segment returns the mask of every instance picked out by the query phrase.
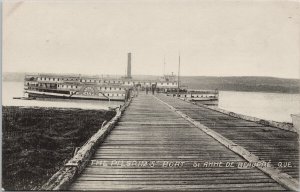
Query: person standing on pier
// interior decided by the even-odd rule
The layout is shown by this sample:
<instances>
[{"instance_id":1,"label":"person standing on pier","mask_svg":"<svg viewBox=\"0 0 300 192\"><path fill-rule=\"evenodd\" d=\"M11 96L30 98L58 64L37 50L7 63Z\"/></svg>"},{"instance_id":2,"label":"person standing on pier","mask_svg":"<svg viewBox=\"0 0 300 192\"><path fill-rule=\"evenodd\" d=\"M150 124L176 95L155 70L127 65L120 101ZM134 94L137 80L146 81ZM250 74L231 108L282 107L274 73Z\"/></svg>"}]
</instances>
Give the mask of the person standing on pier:
<instances>
[{"instance_id":1,"label":"person standing on pier","mask_svg":"<svg viewBox=\"0 0 300 192\"><path fill-rule=\"evenodd\" d=\"M152 92L152 95L154 95L155 88L156 88L155 84L152 84L151 88Z\"/></svg>"},{"instance_id":2,"label":"person standing on pier","mask_svg":"<svg viewBox=\"0 0 300 192\"><path fill-rule=\"evenodd\" d=\"M146 88L146 94L148 94L149 88L148 90L148 85Z\"/></svg>"}]
</instances>

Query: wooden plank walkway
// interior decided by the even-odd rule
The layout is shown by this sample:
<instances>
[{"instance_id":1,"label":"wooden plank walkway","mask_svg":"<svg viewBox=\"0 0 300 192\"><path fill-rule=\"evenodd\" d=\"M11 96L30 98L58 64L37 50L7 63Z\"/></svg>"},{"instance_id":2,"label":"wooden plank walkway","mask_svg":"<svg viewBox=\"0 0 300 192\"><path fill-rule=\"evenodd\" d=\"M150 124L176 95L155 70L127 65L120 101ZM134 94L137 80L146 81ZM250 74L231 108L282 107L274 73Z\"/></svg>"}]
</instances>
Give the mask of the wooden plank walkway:
<instances>
[{"instance_id":1,"label":"wooden plank walkway","mask_svg":"<svg viewBox=\"0 0 300 192\"><path fill-rule=\"evenodd\" d=\"M245 160L187 121L151 95L140 94L137 98L135 98L125 112L118 124L97 150L90 163L76 180L72 184L69 189L72 190L82 190L113 191L158 190L162 191L169 190L185 190L200 191L215 190L219 191L224 190L235 190L239 191L244 190L285 190L285 189L257 168L241 169L235 166L231 167L218 167L216 163L214 167L204 167L204 162L245 162ZM172 98L168 98L161 96L165 101L171 102ZM185 106L186 111L190 107L194 110L197 106ZM194 163L199 163L200 167L193 167Z\"/></svg>"},{"instance_id":2,"label":"wooden plank walkway","mask_svg":"<svg viewBox=\"0 0 300 192\"><path fill-rule=\"evenodd\" d=\"M237 118L212 110L186 102L172 97L168 97L163 95L159 95L158 98L169 104L179 110L185 113L193 119L198 121L202 124L219 133L230 140L246 149L257 156L262 160L267 161L271 161L271 164L299 181L299 146L297 133L292 132L252 122ZM285 167L289 161L292 166ZM281 163L284 167L280 167Z\"/></svg>"}]
</instances>

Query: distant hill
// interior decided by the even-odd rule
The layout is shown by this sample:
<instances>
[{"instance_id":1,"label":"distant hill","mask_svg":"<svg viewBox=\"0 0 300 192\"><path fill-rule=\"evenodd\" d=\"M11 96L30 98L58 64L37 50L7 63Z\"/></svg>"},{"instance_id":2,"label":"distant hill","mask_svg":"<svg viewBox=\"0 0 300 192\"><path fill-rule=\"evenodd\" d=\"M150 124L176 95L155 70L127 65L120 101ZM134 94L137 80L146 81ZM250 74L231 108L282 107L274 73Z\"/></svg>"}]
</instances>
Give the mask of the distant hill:
<instances>
[{"instance_id":1,"label":"distant hill","mask_svg":"<svg viewBox=\"0 0 300 192\"><path fill-rule=\"evenodd\" d=\"M25 73L17 72L5 72L3 73L2 74L2 80L5 81L22 81L22 82L24 81Z\"/></svg>"},{"instance_id":2,"label":"distant hill","mask_svg":"<svg viewBox=\"0 0 300 192\"><path fill-rule=\"evenodd\" d=\"M239 76L225 77L203 76L184 76L180 78L182 85L186 85L190 89L215 89L227 91L240 91L263 92L267 92L290 93L300 93L300 79L291 79L270 77L252 76ZM4 72L2 77L3 81L18 81L22 82L24 79L25 73L18 73L9 72L5 73ZM133 78L143 80L147 79L151 80L155 80L159 78L159 76L149 75L134 75Z\"/></svg>"},{"instance_id":3,"label":"distant hill","mask_svg":"<svg viewBox=\"0 0 300 192\"><path fill-rule=\"evenodd\" d=\"M188 88L195 89L214 89L232 91L241 91L262 92L270 92L293 93L300 93L300 79L288 79L271 77L245 76L223 77L200 76L194 77L188 76L190 77L181 77L181 83L188 86Z\"/></svg>"}]
</instances>

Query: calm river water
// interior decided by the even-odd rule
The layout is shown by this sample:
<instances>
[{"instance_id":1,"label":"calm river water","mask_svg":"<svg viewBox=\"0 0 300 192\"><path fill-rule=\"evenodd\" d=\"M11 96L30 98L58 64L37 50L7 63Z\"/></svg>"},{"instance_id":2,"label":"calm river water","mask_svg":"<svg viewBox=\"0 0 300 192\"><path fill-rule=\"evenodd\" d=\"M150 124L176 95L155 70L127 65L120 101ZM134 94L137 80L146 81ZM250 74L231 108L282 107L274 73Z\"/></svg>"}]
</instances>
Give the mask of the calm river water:
<instances>
[{"instance_id":1,"label":"calm river water","mask_svg":"<svg viewBox=\"0 0 300 192\"><path fill-rule=\"evenodd\" d=\"M272 120L282 122L292 122L290 114L300 113L300 94L271 93L253 92L247 92L225 91L221 91L219 95L219 107L233 112L251 116L269 120Z\"/></svg>"},{"instance_id":2,"label":"calm river water","mask_svg":"<svg viewBox=\"0 0 300 192\"><path fill-rule=\"evenodd\" d=\"M219 99L219 107L233 112L247 115L269 120L284 122L291 122L290 114L300 113L300 94L269 93L253 92L221 91L220 90ZM12 97L18 97L23 96L23 82L2 82L2 105L7 106L32 106L53 107L72 108L95 109L106 109L109 107L109 103L106 101L98 101L76 100L58 100L56 99L51 101L35 100L17 100ZM118 106L122 104L122 102L111 102L110 105L112 107Z\"/></svg>"}]
</instances>

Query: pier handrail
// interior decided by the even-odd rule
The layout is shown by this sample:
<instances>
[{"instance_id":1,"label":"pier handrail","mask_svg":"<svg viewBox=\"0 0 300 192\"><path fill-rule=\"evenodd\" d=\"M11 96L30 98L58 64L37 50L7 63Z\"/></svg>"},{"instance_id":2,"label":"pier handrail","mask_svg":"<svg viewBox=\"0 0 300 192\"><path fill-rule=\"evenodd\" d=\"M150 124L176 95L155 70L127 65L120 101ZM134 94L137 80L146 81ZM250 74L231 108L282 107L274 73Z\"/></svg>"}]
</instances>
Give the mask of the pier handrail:
<instances>
[{"instance_id":1,"label":"pier handrail","mask_svg":"<svg viewBox=\"0 0 300 192\"><path fill-rule=\"evenodd\" d=\"M117 109L116 115L107 123L85 143L69 161L58 171L39 189L42 190L65 190L70 184L81 172L85 168L89 161L89 160L94 153L96 148L105 138L108 135L120 118L124 110L128 107L132 100L131 98L124 103L121 107Z\"/></svg>"}]
</instances>

